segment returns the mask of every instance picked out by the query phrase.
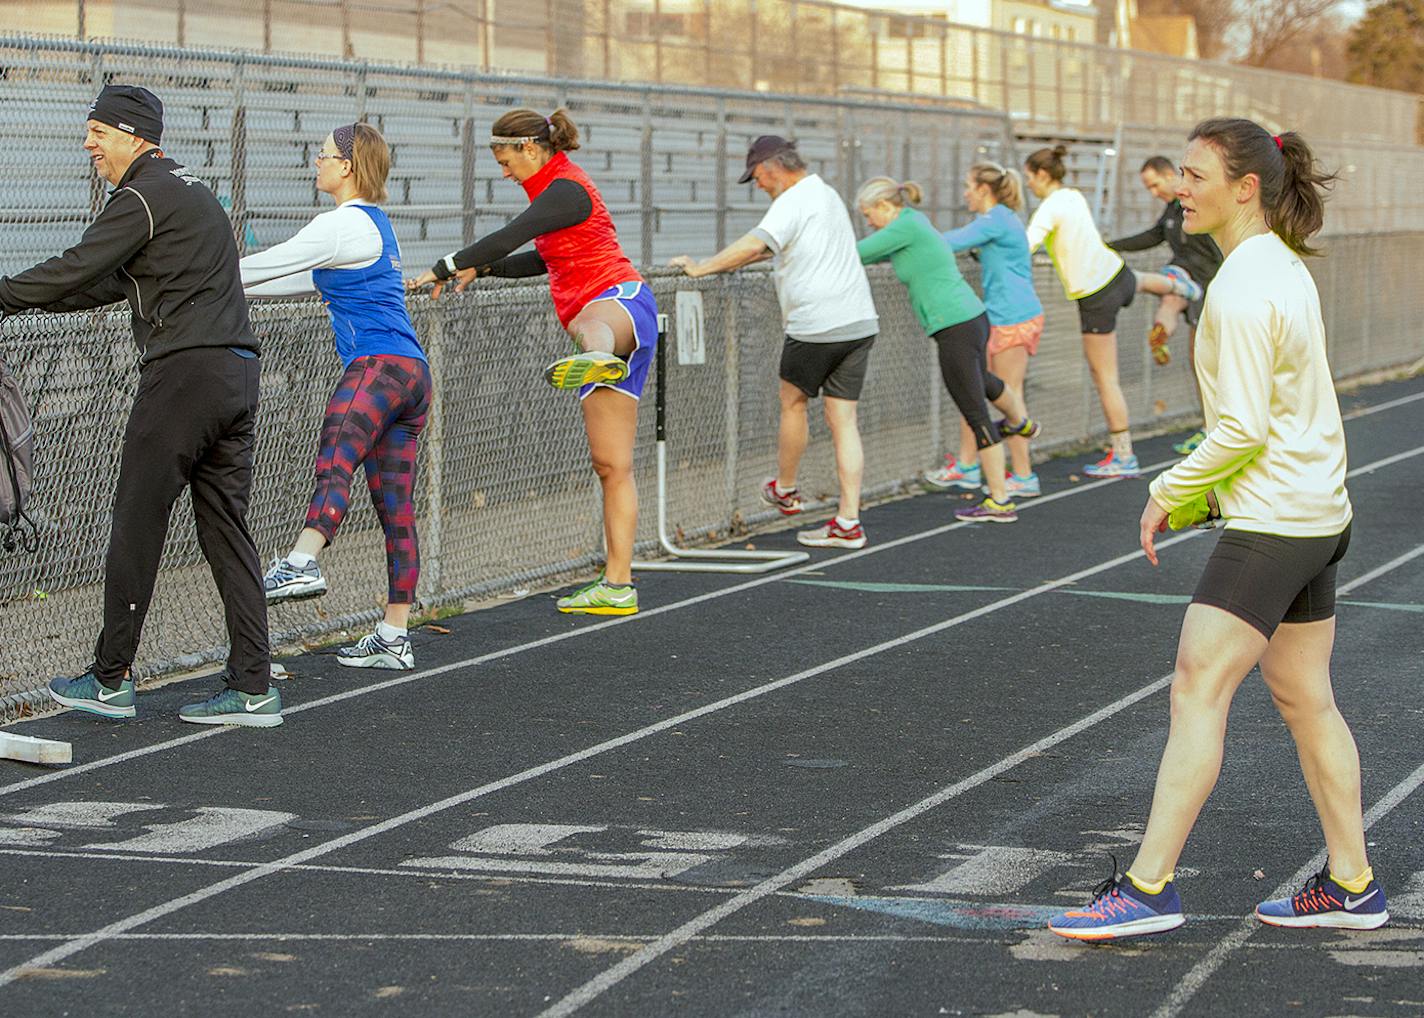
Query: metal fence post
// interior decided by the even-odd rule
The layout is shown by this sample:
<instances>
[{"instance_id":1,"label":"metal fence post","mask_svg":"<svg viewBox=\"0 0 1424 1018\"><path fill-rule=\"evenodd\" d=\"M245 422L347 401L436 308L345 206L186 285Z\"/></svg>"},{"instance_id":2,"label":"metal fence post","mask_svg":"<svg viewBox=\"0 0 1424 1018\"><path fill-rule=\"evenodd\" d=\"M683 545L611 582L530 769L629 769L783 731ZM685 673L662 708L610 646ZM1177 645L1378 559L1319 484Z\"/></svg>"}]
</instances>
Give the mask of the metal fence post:
<instances>
[{"instance_id":1,"label":"metal fence post","mask_svg":"<svg viewBox=\"0 0 1424 1018\"><path fill-rule=\"evenodd\" d=\"M726 246L729 211L729 176L727 171L728 155L728 142L726 122L726 106L725 99L719 98L716 104L716 119L717 129L715 147L715 168L714 185L716 250L720 250Z\"/></svg>"},{"instance_id":2,"label":"metal fence post","mask_svg":"<svg viewBox=\"0 0 1424 1018\"><path fill-rule=\"evenodd\" d=\"M239 57L235 69L236 91L230 135L231 189L231 207L230 211L234 235L240 252L245 250L247 212L246 189L246 111L242 83L244 62Z\"/></svg>"},{"instance_id":3,"label":"metal fence post","mask_svg":"<svg viewBox=\"0 0 1424 1018\"><path fill-rule=\"evenodd\" d=\"M642 265L653 264L653 240L655 225L655 216L653 186L653 154L652 150L653 130L650 91L643 91L643 116L640 177L641 253Z\"/></svg>"},{"instance_id":4,"label":"metal fence post","mask_svg":"<svg viewBox=\"0 0 1424 1018\"><path fill-rule=\"evenodd\" d=\"M477 182L475 168L476 147L475 138L475 127L473 117L467 115L463 120L461 134L461 182L462 232L463 242L468 245L476 238L476 193Z\"/></svg>"},{"instance_id":5,"label":"metal fence post","mask_svg":"<svg viewBox=\"0 0 1424 1018\"><path fill-rule=\"evenodd\" d=\"M423 442L427 451L427 522L420 540L421 558L421 582L424 592L418 599L429 605L444 589L443 566L443 498L444 474L443 396L437 385L429 408ZM424 346L432 377L438 379L444 377L443 351L444 314L432 306L425 317L429 324Z\"/></svg>"}]
</instances>

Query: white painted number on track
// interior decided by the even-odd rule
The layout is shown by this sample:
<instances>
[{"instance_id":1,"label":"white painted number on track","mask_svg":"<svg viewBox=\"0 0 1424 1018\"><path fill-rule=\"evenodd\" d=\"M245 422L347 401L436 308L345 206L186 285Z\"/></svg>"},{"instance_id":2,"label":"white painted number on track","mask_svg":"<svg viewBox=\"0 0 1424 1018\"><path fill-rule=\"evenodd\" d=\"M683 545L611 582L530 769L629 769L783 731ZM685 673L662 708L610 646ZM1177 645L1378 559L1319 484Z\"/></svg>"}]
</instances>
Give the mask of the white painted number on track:
<instances>
[{"instance_id":1,"label":"white painted number on track","mask_svg":"<svg viewBox=\"0 0 1424 1018\"><path fill-rule=\"evenodd\" d=\"M451 844L454 855L408 859L402 866L469 871L556 875L609 879L651 880L668 879L716 859L722 853L747 843L748 836L721 832L671 832L651 830L636 830L637 851L594 851L585 844L598 834L609 838L609 826L545 824L503 824L484 828ZM614 834L626 838L628 833L619 831Z\"/></svg>"},{"instance_id":2,"label":"white painted number on track","mask_svg":"<svg viewBox=\"0 0 1424 1018\"><path fill-rule=\"evenodd\" d=\"M899 887L894 889L934 894L987 896L998 897L1014 893L1056 868L1074 863L1075 856L1069 853L1029 848L1000 846L960 846L962 861L941 875L927 882Z\"/></svg>"},{"instance_id":3,"label":"white painted number on track","mask_svg":"<svg viewBox=\"0 0 1424 1018\"><path fill-rule=\"evenodd\" d=\"M82 849L152 854L185 854L196 853L258 836L297 818L295 814L277 811L216 807L198 807L181 811L191 814L179 820L139 825L144 832L120 841L93 841L77 846ZM173 807L158 803L89 802L60 802L42 806L20 813L0 817L0 845L24 847L49 846L65 838L66 832L83 832L87 837L96 831L120 831L117 819L134 813L170 811Z\"/></svg>"}]
</instances>

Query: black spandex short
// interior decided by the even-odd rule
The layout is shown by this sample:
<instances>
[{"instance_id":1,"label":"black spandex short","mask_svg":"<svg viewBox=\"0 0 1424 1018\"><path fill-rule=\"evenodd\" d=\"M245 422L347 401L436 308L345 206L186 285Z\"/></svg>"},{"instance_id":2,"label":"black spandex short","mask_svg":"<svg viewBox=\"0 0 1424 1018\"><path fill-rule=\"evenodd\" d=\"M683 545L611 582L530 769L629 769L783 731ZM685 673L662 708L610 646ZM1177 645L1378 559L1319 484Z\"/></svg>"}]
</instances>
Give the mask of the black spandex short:
<instances>
[{"instance_id":1,"label":"black spandex short","mask_svg":"<svg viewBox=\"0 0 1424 1018\"><path fill-rule=\"evenodd\" d=\"M986 312L973 319L942 329L934 334L943 381L955 404L974 434L977 448L985 449L1001 441L997 428L993 425L988 403L999 398L1005 387L1003 381L988 370L986 349L990 334L990 327Z\"/></svg>"},{"instance_id":2,"label":"black spandex short","mask_svg":"<svg viewBox=\"0 0 1424 1018\"><path fill-rule=\"evenodd\" d=\"M1349 524L1339 535L1321 538L1294 538L1237 530L1225 530L1212 553L1192 598L1193 602L1214 606L1241 618L1270 639L1279 624L1322 621L1334 617L1337 563L1344 557L1350 542L1351 528Z\"/></svg>"},{"instance_id":3,"label":"black spandex short","mask_svg":"<svg viewBox=\"0 0 1424 1018\"><path fill-rule=\"evenodd\" d=\"M824 391L825 396L853 401L859 399L867 372L870 350L877 336L872 335L866 338L845 342L817 343L805 342L786 337L780 362L779 377L793 385L813 399Z\"/></svg>"},{"instance_id":4,"label":"black spandex short","mask_svg":"<svg viewBox=\"0 0 1424 1018\"><path fill-rule=\"evenodd\" d=\"M1124 265L1108 284L1098 291L1076 301L1080 317L1081 332L1092 334L1108 334L1116 331L1118 312L1132 304L1136 294L1136 278L1134 273Z\"/></svg>"}]
</instances>

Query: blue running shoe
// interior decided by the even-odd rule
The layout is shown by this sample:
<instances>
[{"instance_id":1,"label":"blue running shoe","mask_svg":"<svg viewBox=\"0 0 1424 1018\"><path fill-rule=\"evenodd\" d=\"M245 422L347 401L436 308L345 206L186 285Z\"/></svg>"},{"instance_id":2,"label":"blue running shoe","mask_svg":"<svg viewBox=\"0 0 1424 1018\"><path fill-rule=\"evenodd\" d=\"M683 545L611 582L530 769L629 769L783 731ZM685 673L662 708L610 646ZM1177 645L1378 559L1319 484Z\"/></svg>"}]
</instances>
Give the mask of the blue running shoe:
<instances>
[{"instance_id":1,"label":"blue running shoe","mask_svg":"<svg viewBox=\"0 0 1424 1018\"><path fill-rule=\"evenodd\" d=\"M190 723L255 727L276 727L283 723L281 699L277 688L270 685L264 694L250 694L228 687L205 701L183 707L179 713L180 720Z\"/></svg>"},{"instance_id":2,"label":"blue running shoe","mask_svg":"<svg viewBox=\"0 0 1424 1018\"><path fill-rule=\"evenodd\" d=\"M1179 896L1173 883L1169 882L1159 894L1151 895L1139 891L1125 875L1119 878L1115 873L1097 887L1091 904L1085 909L1068 911L1052 918L1047 925L1050 931L1067 938L1085 940L1108 940L1164 932L1177 928L1185 922Z\"/></svg>"},{"instance_id":3,"label":"blue running shoe","mask_svg":"<svg viewBox=\"0 0 1424 1018\"><path fill-rule=\"evenodd\" d=\"M48 690L52 699L63 706L113 719L126 719L136 717L134 681L130 678L124 679L116 691L101 684L92 670L76 678L56 678L49 683Z\"/></svg>"},{"instance_id":4,"label":"blue running shoe","mask_svg":"<svg viewBox=\"0 0 1424 1018\"><path fill-rule=\"evenodd\" d=\"M1137 478L1141 476L1141 471L1136 454L1120 457L1110 451L1103 459L1095 463L1086 465L1082 470L1085 475L1096 478Z\"/></svg>"},{"instance_id":5,"label":"blue running shoe","mask_svg":"<svg viewBox=\"0 0 1424 1018\"><path fill-rule=\"evenodd\" d=\"M1385 897L1376 880L1372 879L1363 891L1357 894L1348 891L1330 877L1328 863L1320 873L1309 879L1301 891L1289 898L1270 900L1260 903L1255 910L1256 917L1264 923L1276 926L1297 928L1318 927L1353 929L1374 929L1384 925L1389 919Z\"/></svg>"}]
</instances>

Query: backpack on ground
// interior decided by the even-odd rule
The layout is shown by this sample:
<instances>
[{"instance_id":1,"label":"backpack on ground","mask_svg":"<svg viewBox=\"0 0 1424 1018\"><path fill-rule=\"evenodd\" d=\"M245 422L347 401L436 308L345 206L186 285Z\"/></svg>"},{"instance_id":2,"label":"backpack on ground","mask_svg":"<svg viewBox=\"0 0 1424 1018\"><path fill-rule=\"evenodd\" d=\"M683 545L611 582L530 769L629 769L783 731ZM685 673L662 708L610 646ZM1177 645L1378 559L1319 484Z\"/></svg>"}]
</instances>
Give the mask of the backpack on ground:
<instances>
[{"instance_id":1,"label":"backpack on ground","mask_svg":"<svg viewBox=\"0 0 1424 1018\"><path fill-rule=\"evenodd\" d=\"M32 417L17 380L4 362L0 359L0 548L9 553L21 548L33 552L38 546L38 531L33 519L25 513L32 488L33 474L34 425Z\"/></svg>"}]
</instances>

